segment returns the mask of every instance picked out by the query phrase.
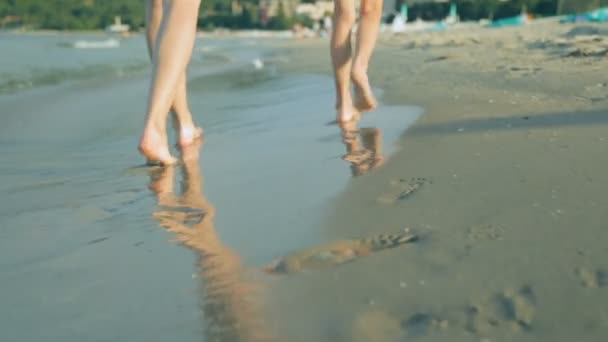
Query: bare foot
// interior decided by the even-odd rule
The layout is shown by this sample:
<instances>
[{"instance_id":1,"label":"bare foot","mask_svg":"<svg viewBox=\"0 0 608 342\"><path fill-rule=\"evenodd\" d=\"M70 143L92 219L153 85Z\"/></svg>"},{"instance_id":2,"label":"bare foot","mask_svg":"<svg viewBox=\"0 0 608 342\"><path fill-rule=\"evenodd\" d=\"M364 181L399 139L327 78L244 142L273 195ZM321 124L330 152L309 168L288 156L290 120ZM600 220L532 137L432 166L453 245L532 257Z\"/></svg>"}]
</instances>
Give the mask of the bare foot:
<instances>
[{"instance_id":1,"label":"bare foot","mask_svg":"<svg viewBox=\"0 0 608 342\"><path fill-rule=\"evenodd\" d=\"M367 73L364 71L353 70L351 74L351 78L355 87L355 108L360 111L365 112L375 109L378 105L377 101L370 86L368 78Z\"/></svg>"},{"instance_id":2,"label":"bare foot","mask_svg":"<svg viewBox=\"0 0 608 342\"><path fill-rule=\"evenodd\" d=\"M192 125L183 127L185 126L180 127L179 132L179 137L178 141L179 145L183 147L186 146L191 145L197 140L201 138L203 134L203 129Z\"/></svg>"},{"instance_id":3,"label":"bare foot","mask_svg":"<svg viewBox=\"0 0 608 342\"><path fill-rule=\"evenodd\" d=\"M159 163L163 165L172 165L176 163L177 159L173 157L170 153L167 141L167 138L166 134L159 133L155 128L150 127L146 127L142 135L139 145L139 152L148 159L148 163Z\"/></svg>"},{"instance_id":4,"label":"bare foot","mask_svg":"<svg viewBox=\"0 0 608 342\"><path fill-rule=\"evenodd\" d=\"M178 134L178 145L181 147L187 146L193 144L197 140L201 138L203 134L203 129L194 125L192 118L192 115L188 112L184 111L179 114L172 115L172 123L174 128Z\"/></svg>"},{"instance_id":5,"label":"bare foot","mask_svg":"<svg viewBox=\"0 0 608 342\"><path fill-rule=\"evenodd\" d=\"M341 106L337 106L337 122L340 123L344 123L356 120L359 116L359 114L357 110L354 106L350 105L345 105Z\"/></svg>"}]
</instances>

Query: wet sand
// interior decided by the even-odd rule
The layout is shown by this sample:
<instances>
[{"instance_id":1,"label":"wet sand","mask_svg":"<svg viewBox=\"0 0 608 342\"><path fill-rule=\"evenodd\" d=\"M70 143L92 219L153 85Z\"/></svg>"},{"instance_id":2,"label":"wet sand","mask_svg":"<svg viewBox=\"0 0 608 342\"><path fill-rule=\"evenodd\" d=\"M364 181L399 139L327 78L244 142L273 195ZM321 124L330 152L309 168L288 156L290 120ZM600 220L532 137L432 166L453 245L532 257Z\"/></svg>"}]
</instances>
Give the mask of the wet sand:
<instances>
[{"instance_id":1,"label":"wet sand","mask_svg":"<svg viewBox=\"0 0 608 342\"><path fill-rule=\"evenodd\" d=\"M435 33L426 35L426 42L441 42L411 48L411 41L425 37L384 35L369 74L376 87L384 89L383 104L413 104L425 107L425 114L403 134L400 151L376 174L355 181L338 197L324 226L333 237L362 236L409 227L427 236L415 245L378 254L338 268L333 272L304 274L277 285L277 308L293 307L286 329L303 341L395 341L408 340L433 341L601 341L608 331L607 243L605 200L608 164L608 90L604 74L608 59L596 56L562 56L550 42L562 39L577 30L589 33L589 28L550 23L524 28ZM327 61L324 44L306 42L308 54L294 53L292 64L285 69L330 72L319 60ZM403 198L394 197L396 185L417 177L430 180ZM315 322L319 329L304 328L301 322ZM605 31L605 27L592 27L591 34ZM606 37L594 38L597 45L605 44ZM530 44L544 40L548 48Z\"/></svg>"},{"instance_id":2,"label":"wet sand","mask_svg":"<svg viewBox=\"0 0 608 342\"><path fill-rule=\"evenodd\" d=\"M4 309L0 313L1 328L8 341L34 340L61 341L167 340L282 341L290 338L273 333L283 322L270 309L268 281L273 280L263 269L285 254L334 241L320 228L332 203L353 176L374 172L381 165L377 157L389 159L396 153L401 132L422 114L421 108L412 106L386 106L346 132L329 123L334 114L326 108L333 99L331 77L307 73L282 74L273 63L282 50L258 47L227 56L227 64L197 67L192 70L190 99L198 121L205 127L205 139L199 159L171 170L146 167L136 149L148 81L145 75L64 83L5 94L0 99L4 120L0 133L4 162L0 170L1 214L0 271L3 290L0 296ZM250 60L257 56L266 56L263 69L256 69Z\"/></svg>"}]
</instances>

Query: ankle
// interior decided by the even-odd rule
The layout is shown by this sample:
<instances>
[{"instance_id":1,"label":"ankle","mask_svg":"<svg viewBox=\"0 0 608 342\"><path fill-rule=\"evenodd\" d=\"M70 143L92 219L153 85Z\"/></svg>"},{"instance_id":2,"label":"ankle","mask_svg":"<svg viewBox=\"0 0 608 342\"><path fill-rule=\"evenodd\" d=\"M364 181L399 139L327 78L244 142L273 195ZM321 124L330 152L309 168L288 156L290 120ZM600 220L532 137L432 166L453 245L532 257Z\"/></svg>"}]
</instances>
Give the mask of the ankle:
<instances>
[{"instance_id":1,"label":"ankle","mask_svg":"<svg viewBox=\"0 0 608 342\"><path fill-rule=\"evenodd\" d=\"M347 95L340 96L337 100L336 103L336 109L351 108L353 107L353 100L349 92Z\"/></svg>"},{"instance_id":2,"label":"ankle","mask_svg":"<svg viewBox=\"0 0 608 342\"><path fill-rule=\"evenodd\" d=\"M153 133L160 135L166 130L166 123L161 120L152 119L148 119L144 127L144 132L148 132Z\"/></svg>"},{"instance_id":3,"label":"ankle","mask_svg":"<svg viewBox=\"0 0 608 342\"><path fill-rule=\"evenodd\" d=\"M180 111L175 111L175 117L177 124L180 129L185 128L194 127L194 123L193 121L191 112L188 110L182 110Z\"/></svg>"},{"instance_id":4,"label":"ankle","mask_svg":"<svg viewBox=\"0 0 608 342\"><path fill-rule=\"evenodd\" d=\"M351 101L343 103L341 103L337 104L336 109L336 110L341 111L345 111L343 110L349 111L354 109L354 103Z\"/></svg>"},{"instance_id":5,"label":"ankle","mask_svg":"<svg viewBox=\"0 0 608 342\"><path fill-rule=\"evenodd\" d=\"M180 130L193 130L195 127L195 125L193 121L191 120L185 120L185 121L179 123Z\"/></svg>"}]
</instances>

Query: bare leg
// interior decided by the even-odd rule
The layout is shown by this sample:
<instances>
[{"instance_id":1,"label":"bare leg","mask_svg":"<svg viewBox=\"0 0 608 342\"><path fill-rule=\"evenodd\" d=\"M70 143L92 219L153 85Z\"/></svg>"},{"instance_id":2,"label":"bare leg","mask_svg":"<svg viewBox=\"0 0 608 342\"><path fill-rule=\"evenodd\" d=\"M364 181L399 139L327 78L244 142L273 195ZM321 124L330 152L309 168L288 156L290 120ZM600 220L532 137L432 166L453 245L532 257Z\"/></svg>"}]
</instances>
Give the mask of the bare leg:
<instances>
[{"instance_id":1,"label":"bare leg","mask_svg":"<svg viewBox=\"0 0 608 342\"><path fill-rule=\"evenodd\" d=\"M196 139L200 137L202 133L202 129L194 125L188 103L187 96L187 81L186 70L184 70L178 82L171 108L175 114L179 128L179 144L182 146L190 144ZM153 59L153 55L163 17L164 9L164 0L147 0L146 13L146 32L147 44L150 57Z\"/></svg>"},{"instance_id":2,"label":"bare leg","mask_svg":"<svg viewBox=\"0 0 608 342\"><path fill-rule=\"evenodd\" d=\"M139 146L140 152L150 160L158 161L164 164L173 164L177 160L170 154L166 132L167 116L172 104L180 78L185 71L191 56L195 38L198 10L201 0L170 0L165 10L154 51L153 58L154 69L148 104L146 124Z\"/></svg>"},{"instance_id":3,"label":"bare leg","mask_svg":"<svg viewBox=\"0 0 608 342\"><path fill-rule=\"evenodd\" d=\"M203 132L202 128L195 126L190 109L189 108L187 97L187 86L186 73L184 72L180 78L177 86L176 93L172 107L172 111L174 112L178 122L179 130L179 143L182 147L193 143L197 139L201 137Z\"/></svg>"},{"instance_id":4,"label":"bare leg","mask_svg":"<svg viewBox=\"0 0 608 342\"><path fill-rule=\"evenodd\" d=\"M337 105L337 118L338 122L345 122L353 119L357 113L353 105L352 97L350 91L350 81L352 49L351 44L351 34L353 26L355 22L355 10L353 0L334 0L335 9L334 14L334 26L332 32L331 43L330 47L335 80Z\"/></svg>"},{"instance_id":5,"label":"bare leg","mask_svg":"<svg viewBox=\"0 0 608 342\"><path fill-rule=\"evenodd\" d=\"M355 105L358 110L363 111L367 111L372 110L377 107L377 102L373 94L367 75L368 68L371 56L377 40L382 12L382 0L362 0L361 5L361 11L359 27L357 33L357 40L355 56L352 68L351 75L355 88Z\"/></svg>"}]
</instances>

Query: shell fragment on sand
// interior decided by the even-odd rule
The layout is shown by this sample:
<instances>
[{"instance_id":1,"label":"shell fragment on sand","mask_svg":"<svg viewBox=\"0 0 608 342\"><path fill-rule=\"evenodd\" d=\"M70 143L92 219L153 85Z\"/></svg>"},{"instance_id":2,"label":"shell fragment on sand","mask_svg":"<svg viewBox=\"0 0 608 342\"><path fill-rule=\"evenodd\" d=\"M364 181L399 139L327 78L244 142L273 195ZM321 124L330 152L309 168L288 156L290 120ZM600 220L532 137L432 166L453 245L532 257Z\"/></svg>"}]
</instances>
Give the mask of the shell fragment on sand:
<instances>
[{"instance_id":1,"label":"shell fragment on sand","mask_svg":"<svg viewBox=\"0 0 608 342\"><path fill-rule=\"evenodd\" d=\"M387 192L382 194L377 198L377 202L384 204L394 204L398 201L407 199L419 191L422 186L428 183L432 182L426 178L411 178L409 179L400 179L391 181L391 190Z\"/></svg>"}]
</instances>

